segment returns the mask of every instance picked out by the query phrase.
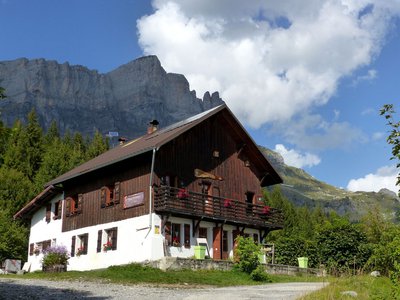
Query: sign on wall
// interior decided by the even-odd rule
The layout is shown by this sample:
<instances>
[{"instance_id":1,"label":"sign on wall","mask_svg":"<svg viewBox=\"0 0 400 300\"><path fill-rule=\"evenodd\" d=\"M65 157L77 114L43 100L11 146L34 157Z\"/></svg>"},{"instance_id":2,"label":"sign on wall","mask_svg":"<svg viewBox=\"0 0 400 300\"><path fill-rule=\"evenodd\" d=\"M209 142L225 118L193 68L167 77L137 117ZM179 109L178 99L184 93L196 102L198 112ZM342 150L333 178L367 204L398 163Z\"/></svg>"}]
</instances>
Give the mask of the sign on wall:
<instances>
[{"instance_id":1,"label":"sign on wall","mask_svg":"<svg viewBox=\"0 0 400 300\"><path fill-rule=\"evenodd\" d=\"M124 196L124 209L133 207L144 204L144 192L141 192L133 194Z\"/></svg>"}]
</instances>

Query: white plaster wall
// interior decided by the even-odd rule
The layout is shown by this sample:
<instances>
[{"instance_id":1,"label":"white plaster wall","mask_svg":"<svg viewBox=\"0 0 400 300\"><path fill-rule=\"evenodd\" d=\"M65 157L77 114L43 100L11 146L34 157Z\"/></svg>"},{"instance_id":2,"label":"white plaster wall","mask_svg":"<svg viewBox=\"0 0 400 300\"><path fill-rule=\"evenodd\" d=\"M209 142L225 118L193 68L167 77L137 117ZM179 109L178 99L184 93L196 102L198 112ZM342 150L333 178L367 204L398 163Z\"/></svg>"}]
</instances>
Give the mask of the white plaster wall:
<instances>
[{"instance_id":1,"label":"white plaster wall","mask_svg":"<svg viewBox=\"0 0 400 300\"><path fill-rule=\"evenodd\" d=\"M54 214L53 212L54 208L54 204L58 201L63 199L63 195L61 194L56 196L51 200L52 206L52 210L50 222L46 222L46 208L44 207L40 208L33 216L31 220L31 225L29 241L28 250L28 262L31 263L31 271L41 270L42 268L41 261L43 257L42 252L38 255L29 255L29 246L32 242L35 244L47 240L51 240L56 239L60 236L61 232L62 224L62 219L53 220Z\"/></svg>"},{"instance_id":2,"label":"white plaster wall","mask_svg":"<svg viewBox=\"0 0 400 300\"><path fill-rule=\"evenodd\" d=\"M35 213L31 222L31 231L29 243L37 243L46 240L55 240L56 245L65 245L70 252L71 248L72 237L76 236L75 250L81 246L78 236L88 233L88 251L86 255L74 256L69 259L68 270L76 270L81 271L95 269L106 268L112 265L118 265L149 260L156 260L164 257L164 237L161 233L161 220L159 216L155 214L151 214L151 223L149 214L142 216L125 220L88 227L66 232L61 232L62 220L51 220L48 224L45 220L45 207ZM192 220L174 217L169 217L168 222L181 224L181 245L184 245L184 224L190 224L190 248L180 247L169 247L170 256L179 257L190 257L194 256L194 248L197 244L196 238L192 234L193 227ZM106 235L104 231L114 227L118 227L117 244L117 249L113 250L97 252L97 238L99 229L103 231L103 237L102 244L104 244ZM213 229L216 223L206 222L202 221L199 226L207 228L207 241L209 246L210 256L213 257ZM31 264L31 271L41 270L41 264L42 254L38 255L29 256L28 260ZM223 229L228 231L228 249L230 257L233 257L232 243L232 232L237 226L225 225ZM244 233L252 234L260 232L254 229L245 229ZM52 199L52 203L62 199L62 194Z\"/></svg>"}]
</instances>

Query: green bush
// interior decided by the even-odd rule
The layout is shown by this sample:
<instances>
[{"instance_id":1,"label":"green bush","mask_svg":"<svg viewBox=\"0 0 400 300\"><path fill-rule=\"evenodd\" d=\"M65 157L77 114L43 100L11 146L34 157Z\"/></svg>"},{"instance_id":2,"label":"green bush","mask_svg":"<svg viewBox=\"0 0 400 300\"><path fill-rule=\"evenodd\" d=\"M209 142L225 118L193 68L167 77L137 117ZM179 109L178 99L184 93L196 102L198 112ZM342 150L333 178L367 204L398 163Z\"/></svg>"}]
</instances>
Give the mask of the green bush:
<instances>
[{"instance_id":1,"label":"green bush","mask_svg":"<svg viewBox=\"0 0 400 300\"><path fill-rule=\"evenodd\" d=\"M268 273L267 273L262 265L259 265L256 269L251 272L250 277L253 279L251 280L262 282L272 282L272 280Z\"/></svg>"},{"instance_id":2,"label":"green bush","mask_svg":"<svg viewBox=\"0 0 400 300\"><path fill-rule=\"evenodd\" d=\"M240 236L236 237L237 246L235 252L235 257L234 259L236 264L238 264L240 270L246 273L251 274L260 264L259 260L259 256L261 253L260 246L255 244L252 238L248 237L247 238Z\"/></svg>"}]
</instances>

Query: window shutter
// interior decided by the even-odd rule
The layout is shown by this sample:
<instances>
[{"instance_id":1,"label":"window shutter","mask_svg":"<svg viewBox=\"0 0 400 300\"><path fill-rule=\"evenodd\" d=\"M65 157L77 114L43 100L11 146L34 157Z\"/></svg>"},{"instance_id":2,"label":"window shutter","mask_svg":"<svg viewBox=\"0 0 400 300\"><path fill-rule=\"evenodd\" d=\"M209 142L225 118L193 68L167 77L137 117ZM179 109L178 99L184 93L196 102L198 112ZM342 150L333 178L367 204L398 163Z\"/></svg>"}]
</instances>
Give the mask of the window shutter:
<instances>
[{"instance_id":1,"label":"window shutter","mask_svg":"<svg viewBox=\"0 0 400 300\"><path fill-rule=\"evenodd\" d=\"M113 228L111 233L112 237L111 235L112 250L116 250L117 248L117 232L118 228Z\"/></svg>"},{"instance_id":2,"label":"window shutter","mask_svg":"<svg viewBox=\"0 0 400 300\"><path fill-rule=\"evenodd\" d=\"M100 230L98 231L97 246L97 252L101 252L102 242L102 230Z\"/></svg>"},{"instance_id":3,"label":"window shutter","mask_svg":"<svg viewBox=\"0 0 400 300\"><path fill-rule=\"evenodd\" d=\"M72 237L71 248L71 257L74 257L75 255L75 248L76 240L76 236L74 236Z\"/></svg>"},{"instance_id":4,"label":"window shutter","mask_svg":"<svg viewBox=\"0 0 400 300\"><path fill-rule=\"evenodd\" d=\"M78 194L78 200L77 200L78 202L77 211L75 212L80 213L82 212L83 197L83 194Z\"/></svg>"},{"instance_id":5,"label":"window shutter","mask_svg":"<svg viewBox=\"0 0 400 300\"><path fill-rule=\"evenodd\" d=\"M120 203L120 182L115 182L114 189L114 203L116 204Z\"/></svg>"},{"instance_id":6,"label":"window shutter","mask_svg":"<svg viewBox=\"0 0 400 300\"><path fill-rule=\"evenodd\" d=\"M71 200L73 200L69 197L65 200L66 202L66 217L69 217L71 212Z\"/></svg>"},{"instance_id":7,"label":"window shutter","mask_svg":"<svg viewBox=\"0 0 400 300\"><path fill-rule=\"evenodd\" d=\"M52 204L50 203L49 202L46 206L46 215L45 219L47 223L49 223L51 219L51 210Z\"/></svg>"},{"instance_id":8,"label":"window shutter","mask_svg":"<svg viewBox=\"0 0 400 300\"><path fill-rule=\"evenodd\" d=\"M56 215L57 219L59 219L61 218L62 210L62 202L61 200L57 202L58 207L57 216Z\"/></svg>"},{"instance_id":9,"label":"window shutter","mask_svg":"<svg viewBox=\"0 0 400 300\"><path fill-rule=\"evenodd\" d=\"M102 208L106 207L106 187L102 187L100 193L101 208Z\"/></svg>"},{"instance_id":10,"label":"window shutter","mask_svg":"<svg viewBox=\"0 0 400 300\"><path fill-rule=\"evenodd\" d=\"M88 233L87 233L82 236L83 240L83 244L84 248L83 250L83 254L87 254L88 250Z\"/></svg>"},{"instance_id":11,"label":"window shutter","mask_svg":"<svg viewBox=\"0 0 400 300\"><path fill-rule=\"evenodd\" d=\"M34 251L34 245L32 242L29 247L29 255L32 256Z\"/></svg>"},{"instance_id":12,"label":"window shutter","mask_svg":"<svg viewBox=\"0 0 400 300\"><path fill-rule=\"evenodd\" d=\"M184 247L186 248L190 248L190 225L188 224L184 224Z\"/></svg>"},{"instance_id":13,"label":"window shutter","mask_svg":"<svg viewBox=\"0 0 400 300\"><path fill-rule=\"evenodd\" d=\"M165 227L165 238L167 241L169 246L170 245L172 244L171 227L171 222L166 222Z\"/></svg>"}]
</instances>

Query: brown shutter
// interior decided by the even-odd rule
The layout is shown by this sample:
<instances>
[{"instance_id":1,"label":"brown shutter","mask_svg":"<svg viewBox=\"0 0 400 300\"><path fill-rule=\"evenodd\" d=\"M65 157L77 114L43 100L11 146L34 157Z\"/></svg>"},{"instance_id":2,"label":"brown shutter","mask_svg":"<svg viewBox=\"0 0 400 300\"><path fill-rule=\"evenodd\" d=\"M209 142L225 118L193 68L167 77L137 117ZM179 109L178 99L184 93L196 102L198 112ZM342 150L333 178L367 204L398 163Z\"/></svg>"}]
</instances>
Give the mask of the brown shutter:
<instances>
[{"instance_id":1,"label":"brown shutter","mask_svg":"<svg viewBox=\"0 0 400 300\"><path fill-rule=\"evenodd\" d=\"M50 222L51 218L51 210L52 204L50 203L49 202L46 206L46 219L45 217L46 222Z\"/></svg>"},{"instance_id":2,"label":"brown shutter","mask_svg":"<svg viewBox=\"0 0 400 300\"><path fill-rule=\"evenodd\" d=\"M83 194L78 194L78 198L77 200L78 202L77 211L75 212L79 213L83 212L82 211L83 198Z\"/></svg>"},{"instance_id":3,"label":"brown shutter","mask_svg":"<svg viewBox=\"0 0 400 300\"><path fill-rule=\"evenodd\" d=\"M56 219L60 219L62 214L62 201L60 201L62 200L58 201L57 206L58 204L58 212L56 217L58 218Z\"/></svg>"},{"instance_id":4,"label":"brown shutter","mask_svg":"<svg viewBox=\"0 0 400 300\"><path fill-rule=\"evenodd\" d=\"M188 224L184 224L184 247L186 248L190 248L190 225Z\"/></svg>"},{"instance_id":5,"label":"brown shutter","mask_svg":"<svg viewBox=\"0 0 400 300\"><path fill-rule=\"evenodd\" d=\"M117 248L117 232L118 228L113 228L111 234L111 240L112 246L112 250L116 250Z\"/></svg>"},{"instance_id":6,"label":"brown shutter","mask_svg":"<svg viewBox=\"0 0 400 300\"><path fill-rule=\"evenodd\" d=\"M165 227L165 238L167 241L169 246L170 245L172 244L171 227L171 222L166 222Z\"/></svg>"},{"instance_id":7,"label":"brown shutter","mask_svg":"<svg viewBox=\"0 0 400 300\"><path fill-rule=\"evenodd\" d=\"M116 204L120 203L120 182L115 182L114 189L114 203Z\"/></svg>"},{"instance_id":8,"label":"brown shutter","mask_svg":"<svg viewBox=\"0 0 400 300\"><path fill-rule=\"evenodd\" d=\"M66 202L66 217L69 217L71 212L71 206L72 202L71 204L72 199L69 197L65 200Z\"/></svg>"},{"instance_id":9,"label":"brown shutter","mask_svg":"<svg viewBox=\"0 0 400 300\"><path fill-rule=\"evenodd\" d=\"M32 256L34 251L34 243L31 243L29 247L29 255Z\"/></svg>"},{"instance_id":10,"label":"brown shutter","mask_svg":"<svg viewBox=\"0 0 400 300\"><path fill-rule=\"evenodd\" d=\"M76 240L76 236L74 236L72 237L71 248L71 257L74 257L75 255L75 248Z\"/></svg>"},{"instance_id":11,"label":"brown shutter","mask_svg":"<svg viewBox=\"0 0 400 300\"><path fill-rule=\"evenodd\" d=\"M102 187L100 191L100 196L101 208L107 207L106 206L106 187Z\"/></svg>"},{"instance_id":12,"label":"brown shutter","mask_svg":"<svg viewBox=\"0 0 400 300\"><path fill-rule=\"evenodd\" d=\"M95 251L100 252L101 252L102 242L102 230L100 230L98 231L97 246L97 250Z\"/></svg>"}]
</instances>

